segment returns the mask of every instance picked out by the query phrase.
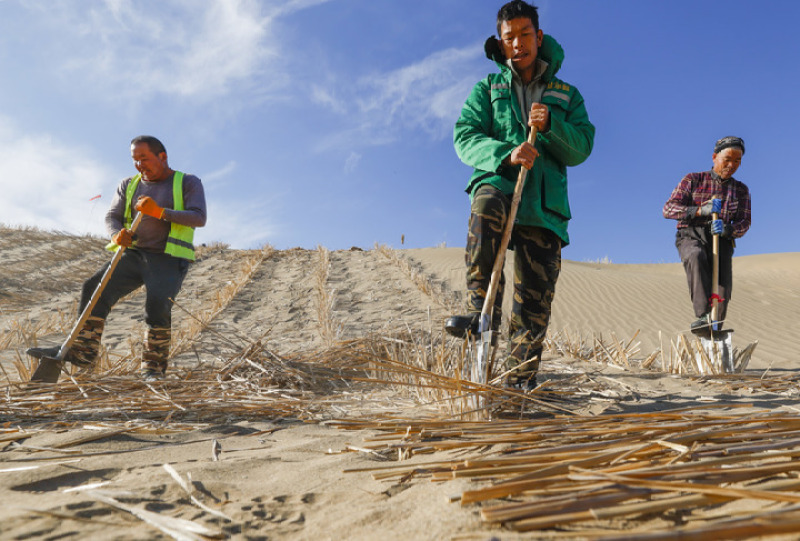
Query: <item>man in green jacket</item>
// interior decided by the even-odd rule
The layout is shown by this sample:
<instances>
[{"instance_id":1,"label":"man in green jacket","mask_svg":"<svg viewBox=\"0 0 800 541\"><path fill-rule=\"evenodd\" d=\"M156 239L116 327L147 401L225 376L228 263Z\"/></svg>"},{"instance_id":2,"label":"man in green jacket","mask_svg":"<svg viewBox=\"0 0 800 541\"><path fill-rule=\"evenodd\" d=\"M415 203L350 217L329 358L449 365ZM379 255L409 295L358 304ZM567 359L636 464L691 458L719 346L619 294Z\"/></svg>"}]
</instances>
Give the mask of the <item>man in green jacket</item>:
<instances>
[{"instance_id":1,"label":"man in green jacket","mask_svg":"<svg viewBox=\"0 0 800 541\"><path fill-rule=\"evenodd\" d=\"M500 73L492 73L475 85L463 108L454 130L455 149L461 160L474 169L466 190L470 194L471 208L466 253L467 275L467 314L448 318L446 329L456 336L475 334L521 165L530 169L519 206L511 241L515 254L513 308L510 323L510 339L506 368L510 371L509 384L522 389L533 388L548 324L555 287L561 264L561 248L569 243L567 227L571 214L568 200L566 167L578 165L587 159L592 150L595 130L587 115L582 96L575 87L554 77L564 58L563 48L539 28L537 8L521 0L513 0L499 10L497 20L498 39L491 37L485 43L486 56L497 63ZM502 276L494 307L493 326L496 330L500 322L504 280ZM537 135L534 146L526 142L529 126L536 126Z\"/></svg>"}]
</instances>

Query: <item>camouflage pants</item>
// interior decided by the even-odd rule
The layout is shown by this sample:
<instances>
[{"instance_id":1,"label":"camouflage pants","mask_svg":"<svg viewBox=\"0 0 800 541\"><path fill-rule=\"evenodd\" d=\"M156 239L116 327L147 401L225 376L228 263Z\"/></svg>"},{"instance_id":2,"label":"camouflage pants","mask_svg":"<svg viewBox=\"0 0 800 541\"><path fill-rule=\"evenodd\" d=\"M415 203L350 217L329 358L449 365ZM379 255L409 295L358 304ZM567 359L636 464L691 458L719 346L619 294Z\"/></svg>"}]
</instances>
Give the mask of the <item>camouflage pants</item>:
<instances>
[{"instance_id":1,"label":"camouflage pants","mask_svg":"<svg viewBox=\"0 0 800 541\"><path fill-rule=\"evenodd\" d=\"M513 230L510 244L515 250L512 312L510 322L510 358L507 365L515 364L515 360L525 359L540 348L548 327L555 288L561 266L561 240L555 233L543 228L516 225ZM466 252L467 280L467 303L469 312L480 312L490 283L491 273L500 243L511 200L493 186L485 185L477 190L472 201ZM493 318L500 319L505 276L501 276Z\"/></svg>"}]
</instances>

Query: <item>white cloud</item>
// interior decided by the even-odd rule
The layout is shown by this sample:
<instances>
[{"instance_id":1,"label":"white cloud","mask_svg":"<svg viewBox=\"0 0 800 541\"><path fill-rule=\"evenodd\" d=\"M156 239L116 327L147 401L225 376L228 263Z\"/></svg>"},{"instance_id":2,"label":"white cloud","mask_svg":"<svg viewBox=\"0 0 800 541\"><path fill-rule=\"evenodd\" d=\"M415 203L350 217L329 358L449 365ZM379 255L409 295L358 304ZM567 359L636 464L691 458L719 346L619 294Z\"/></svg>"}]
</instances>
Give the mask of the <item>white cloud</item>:
<instances>
[{"instance_id":1,"label":"white cloud","mask_svg":"<svg viewBox=\"0 0 800 541\"><path fill-rule=\"evenodd\" d=\"M327 3L332 0L289 0L289 1L275 7L271 15L275 17L286 15L311 7Z\"/></svg>"},{"instance_id":2,"label":"white cloud","mask_svg":"<svg viewBox=\"0 0 800 541\"><path fill-rule=\"evenodd\" d=\"M276 19L327 1L321 0L259 2L255 0L161 0L156 3L146 0L87 0L83 1L31 0L25 4L59 36L58 63L62 75L69 81L108 99L141 102L160 94L207 102L231 93L263 96L277 90L286 84L285 78L274 76L279 63L280 44L272 32Z\"/></svg>"},{"instance_id":3,"label":"white cloud","mask_svg":"<svg viewBox=\"0 0 800 541\"><path fill-rule=\"evenodd\" d=\"M274 223L264 209L274 208L277 204L278 196L250 198L246 200L238 199L224 199L212 189L206 191L208 219L206 227L197 230L195 237L195 243L225 242L235 248L247 249L260 247L280 234L281 230L278 224Z\"/></svg>"},{"instance_id":4,"label":"white cloud","mask_svg":"<svg viewBox=\"0 0 800 541\"><path fill-rule=\"evenodd\" d=\"M95 32L100 29L98 38L103 44L93 56L72 59L67 68L70 73L89 73L95 80L111 86L117 93L142 98L158 93L209 99L225 94L233 84L244 81L257 74L275 53L266 43L269 20L259 15L257 2L242 0L217 0L210 2L162 1L157 8L149 3L107 0L102 8L91 10L86 24L81 28L83 41L91 41Z\"/></svg>"},{"instance_id":5,"label":"white cloud","mask_svg":"<svg viewBox=\"0 0 800 541\"><path fill-rule=\"evenodd\" d=\"M434 53L416 63L393 71L362 79L360 84L373 90L369 99L360 101L361 110L392 124L400 123L436 131L440 128L442 118L456 117L470 88L476 81L464 77L464 72L471 72L470 68L480 51L476 46L461 49L453 48ZM458 102L452 99L454 94L460 96Z\"/></svg>"},{"instance_id":6,"label":"white cloud","mask_svg":"<svg viewBox=\"0 0 800 541\"><path fill-rule=\"evenodd\" d=\"M196 231L195 238L197 243L221 242L229 244L235 248L258 248L282 231L275 222L273 214L264 211L268 209L281 208L286 197L285 193L269 191L265 194L257 190L253 191L248 189L242 179L237 177L239 166L236 161L230 161L215 170L201 173L200 177L203 183L207 206L207 225ZM242 189L247 190L247 197L242 197Z\"/></svg>"},{"instance_id":7,"label":"white cloud","mask_svg":"<svg viewBox=\"0 0 800 541\"><path fill-rule=\"evenodd\" d=\"M352 151L347 158L345 162L344 171L346 174L350 174L354 172L357 168L362 158L362 154Z\"/></svg>"},{"instance_id":8,"label":"white cloud","mask_svg":"<svg viewBox=\"0 0 800 541\"><path fill-rule=\"evenodd\" d=\"M237 161L231 161L220 168L202 175L201 179L204 185L204 186L228 180L237 167Z\"/></svg>"},{"instance_id":9,"label":"white cloud","mask_svg":"<svg viewBox=\"0 0 800 541\"><path fill-rule=\"evenodd\" d=\"M387 144L397 139L403 130L415 132L424 131L433 139L440 139L450 135L463 103L477 79L475 74L479 67L478 61L483 60L482 47L474 45L462 48L452 48L436 52L413 64L382 73L373 73L358 80L356 91L350 89L342 94L363 96L341 114L346 117L347 128L321 145L320 149ZM313 100L318 103L328 103L343 107L342 103L334 98L336 92L330 89L324 90L315 88Z\"/></svg>"},{"instance_id":10,"label":"white cloud","mask_svg":"<svg viewBox=\"0 0 800 541\"><path fill-rule=\"evenodd\" d=\"M91 153L86 149L74 144L57 142L47 134L22 135L7 121L0 117L0 187L4 195L0 200L0 222L12 226L24 225L75 233L87 233L104 234L103 217L112 197L114 188L109 185L109 179L114 178L109 168L91 157ZM103 194L99 200L89 201L98 194Z\"/></svg>"},{"instance_id":11,"label":"white cloud","mask_svg":"<svg viewBox=\"0 0 800 541\"><path fill-rule=\"evenodd\" d=\"M342 114L346 114L347 110L346 104L335 96L330 88L324 88L319 85L312 85L311 101L335 113Z\"/></svg>"}]
</instances>

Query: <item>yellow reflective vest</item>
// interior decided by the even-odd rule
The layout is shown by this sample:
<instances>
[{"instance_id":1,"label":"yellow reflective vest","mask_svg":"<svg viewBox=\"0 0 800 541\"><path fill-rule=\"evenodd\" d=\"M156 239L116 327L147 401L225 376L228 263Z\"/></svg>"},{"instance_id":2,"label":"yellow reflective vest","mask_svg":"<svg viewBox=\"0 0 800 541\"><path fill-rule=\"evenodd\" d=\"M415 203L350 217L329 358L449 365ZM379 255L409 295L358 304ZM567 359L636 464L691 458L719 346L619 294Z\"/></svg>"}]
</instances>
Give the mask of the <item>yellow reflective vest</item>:
<instances>
[{"instance_id":1,"label":"yellow reflective vest","mask_svg":"<svg viewBox=\"0 0 800 541\"><path fill-rule=\"evenodd\" d=\"M164 251L169 255L194 261L195 255L193 244L194 228L172 222ZM126 190L126 199L123 223L125 228L130 228L132 221L133 198L138 184L141 179L141 174L136 174L130 181ZM173 200L174 210L184 211L183 184L184 173L175 170L173 180ZM117 251L120 247L113 242L108 244L106 248L111 251Z\"/></svg>"}]
</instances>

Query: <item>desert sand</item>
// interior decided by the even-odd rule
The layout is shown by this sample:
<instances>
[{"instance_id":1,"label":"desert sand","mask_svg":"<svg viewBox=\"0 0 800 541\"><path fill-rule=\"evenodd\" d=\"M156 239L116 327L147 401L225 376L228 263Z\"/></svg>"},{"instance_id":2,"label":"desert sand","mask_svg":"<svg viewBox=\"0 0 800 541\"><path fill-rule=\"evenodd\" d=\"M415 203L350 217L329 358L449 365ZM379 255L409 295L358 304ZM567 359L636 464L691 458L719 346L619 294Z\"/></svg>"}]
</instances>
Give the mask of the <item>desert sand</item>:
<instances>
[{"instance_id":1,"label":"desert sand","mask_svg":"<svg viewBox=\"0 0 800 541\"><path fill-rule=\"evenodd\" d=\"M435 401L423 390L382 382L373 372L366 382L351 376L361 372L336 348L372 337L416 336L458 352L465 343L442 335L443 318L459 306L464 279L463 248L395 249L373 247L330 252L324 249L239 251L220 246L205 247L189 274L174 311L175 351L167 381L148 385L138 381L135 370L143 329L143 293L137 292L117 305L107 324L102 365L96 374L64 374L57 388L24 383L30 362L23 353L29 345L59 345L72 324L80 284L109 258L100 239L0 227L0 364L4 381L0 412L0 539L458 539L625 538L643 538L642 531L669 531L690 519L665 511L619 520L597 518L520 533L500 521L487 521L481 511L489 503L464 503L464 495L491 485L493 476L430 479L431 462L490 456L510 449L510 442L443 450L434 442L459 438L452 433L407 453L403 445L382 449L378 421L413 426L416 421L455 425L461 420L452 401ZM718 378L666 373L659 358L643 369L641 362L688 331L692 315L683 269L679 264L624 265L564 261L551 319L551 348L545 354L537 397L551 397L540 402L519 400L512 412L495 411L483 427L514 421L542 431L605 419L611 414L654 415L682 408L734 413L738 422L753 416L780 413L773 425L792 422L797 413L798 316L800 309L800 253L735 257L733 297L728 320L737 349L759 341L745 373ZM631 339L636 334L627 364L575 358L557 345ZM741 499L715 510L725 516L773 510L800 500L800 488L783 488L781 502ZM414 475L382 478L371 468L418 465ZM691 451L675 441L662 444L684 458ZM260 378L249 399L242 393L249 377ZM798 529L773 530L792 540ZM790 482L798 473L789 467L782 475ZM253 359L268 359L259 369Z\"/></svg>"}]
</instances>

